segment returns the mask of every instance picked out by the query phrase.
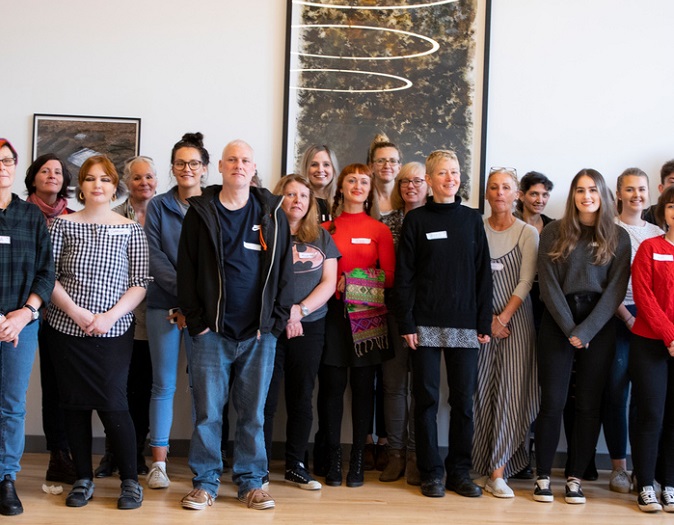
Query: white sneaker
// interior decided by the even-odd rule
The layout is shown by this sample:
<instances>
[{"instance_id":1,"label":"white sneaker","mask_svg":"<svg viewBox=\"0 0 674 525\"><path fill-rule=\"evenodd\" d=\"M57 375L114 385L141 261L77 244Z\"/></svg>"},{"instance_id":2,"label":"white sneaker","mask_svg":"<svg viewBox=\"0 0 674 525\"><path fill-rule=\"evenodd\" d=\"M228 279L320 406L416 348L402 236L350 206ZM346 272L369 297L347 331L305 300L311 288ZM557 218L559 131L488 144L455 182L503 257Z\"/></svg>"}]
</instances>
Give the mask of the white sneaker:
<instances>
[{"instance_id":1,"label":"white sneaker","mask_svg":"<svg viewBox=\"0 0 674 525\"><path fill-rule=\"evenodd\" d=\"M494 480L488 479L484 487L486 491L492 494L498 498L514 498L514 493L512 489L507 485L506 481L502 478L498 478Z\"/></svg>"},{"instance_id":2,"label":"white sneaker","mask_svg":"<svg viewBox=\"0 0 674 525\"><path fill-rule=\"evenodd\" d=\"M159 489L168 488L170 484L170 481L165 470L159 465L153 463L153 465L147 476L147 483L149 488L154 489Z\"/></svg>"},{"instance_id":3,"label":"white sneaker","mask_svg":"<svg viewBox=\"0 0 674 525\"><path fill-rule=\"evenodd\" d=\"M631 482L629 474L623 469L619 468L611 472L609 482L609 486L610 490L615 492L627 494L631 491Z\"/></svg>"},{"instance_id":4,"label":"white sneaker","mask_svg":"<svg viewBox=\"0 0 674 525\"><path fill-rule=\"evenodd\" d=\"M662 490L661 494L661 498L662 506L664 511L670 513L674 512L674 487L669 486L665 486Z\"/></svg>"}]
</instances>

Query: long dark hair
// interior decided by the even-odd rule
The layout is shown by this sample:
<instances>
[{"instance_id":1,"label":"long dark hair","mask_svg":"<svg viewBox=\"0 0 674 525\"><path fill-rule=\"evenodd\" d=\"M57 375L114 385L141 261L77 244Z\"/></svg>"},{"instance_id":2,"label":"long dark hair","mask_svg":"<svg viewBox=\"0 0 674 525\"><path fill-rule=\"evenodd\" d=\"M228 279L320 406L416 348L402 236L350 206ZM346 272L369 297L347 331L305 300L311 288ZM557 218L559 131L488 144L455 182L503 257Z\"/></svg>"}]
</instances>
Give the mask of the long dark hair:
<instances>
[{"instance_id":1,"label":"long dark hair","mask_svg":"<svg viewBox=\"0 0 674 525\"><path fill-rule=\"evenodd\" d=\"M619 234L615 219L617 215L615 206L613 204L612 197L604 178L596 169L582 169L574 178L571 183L566 203L564 216L560 220L560 228L559 235L553 245L549 254L552 260L566 259L577 246L582 232L578 209L575 204L575 194L579 179L584 176L591 178L594 182L599 192L601 200L600 205L594 225L593 239L595 244L593 265L607 265L615 255L619 240Z\"/></svg>"}]
</instances>

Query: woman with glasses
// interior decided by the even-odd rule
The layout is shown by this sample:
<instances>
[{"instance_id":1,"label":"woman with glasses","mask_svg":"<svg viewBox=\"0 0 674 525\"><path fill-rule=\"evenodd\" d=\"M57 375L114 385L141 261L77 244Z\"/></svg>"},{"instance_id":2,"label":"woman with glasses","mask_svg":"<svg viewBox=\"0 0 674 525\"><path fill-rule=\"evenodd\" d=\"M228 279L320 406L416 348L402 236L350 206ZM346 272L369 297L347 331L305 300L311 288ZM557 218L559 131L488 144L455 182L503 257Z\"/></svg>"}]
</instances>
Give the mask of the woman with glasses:
<instances>
[{"instance_id":1,"label":"woman with glasses","mask_svg":"<svg viewBox=\"0 0 674 525\"><path fill-rule=\"evenodd\" d=\"M388 444L388 464L381 473L379 480L385 482L395 481L405 474L409 485L420 485L419 474L416 463L413 422L408 405L410 398L410 389L409 374L411 370L409 348L399 334L397 322L394 315L395 310L393 293L388 293L387 298L389 337L389 343L393 348L395 357L382 363L384 414L386 425ZM408 212L425 204L427 199L429 188L425 178L425 166L418 162L411 162L404 165L396 178L396 183L391 198L393 212L383 216L380 221L388 226L392 233L395 249L397 250L404 217Z\"/></svg>"},{"instance_id":2,"label":"woman with glasses","mask_svg":"<svg viewBox=\"0 0 674 525\"><path fill-rule=\"evenodd\" d=\"M25 443L26 394L38 343L39 309L49 301L54 285L54 271L49 236L44 218L38 207L25 202L12 192L18 156L16 151L8 140L0 138L0 487L0 515L17 515L23 513L23 506L17 495L14 485Z\"/></svg>"},{"instance_id":3,"label":"woman with glasses","mask_svg":"<svg viewBox=\"0 0 674 525\"><path fill-rule=\"evenodd\" d=\"M372 145L370 165L373 175L377 209L380 215L385 215L393 211L391 199L396 185L396 178L400 171L401 167L402 153L398 147L392 142L379 142Z\"/></svg>"},{"instance_id":4,"label":"woman with glasses","mask_svg":"<svg viewBox=\"0 0 674 525\"><path fill-rule=\"evenodd\" d=\"M570 456L564 501L570 504L586 503L580 480L594 452L600 429L602 396L615 350L615 328L612 317L625 296L630 270L630 242L628 233L615 223L616 211L603 176L595 169L583 169L572 180L563 217L544 228L540 240L538 266L541 297L546 306L538 337L538 372L541 391L541 404L536 425L535 440L537 472L533 500L551 503L554 499L550 479L552 464L557 447L562 417L575 356L576 365L575 404L575 419L569 451Z\"/></svg>"},{"instance_id":5,"label":"woman with glasses","mask_svg":"<svg viewBox=\"0 0 674 525\"><path fill-rule=\"evenodd\" d=\"M70 455L66 432L58 392L57 380L52 358L47 352L48 342L43 340L43 330L38 335L40 359L40 377L42 396L42 416L43 428L50 456L46 477L46 481L73 483L76 479L75 468ZM25 183L28 194L27 201L39 207L43 214L48 226L57 216L74 212L67 207L70 194L71 174L63 162L54 153L48 153L38 157L29 167L26 172Z\"/></svg>"},{"instance_id":6,"label":"woman with glasses","mask_svg":"<svg viewBox=\"0 0 674 525\"><path fill-rule=\"evenodd\" d=\"M315 193L318 206L319 218L319 222L324 222L331 219L330 212L332 207L335 194L336 184L336 174L339 170L335 154L327 145L317 145L315 144L308 147L304 153L300 165L300 174L310 182L311 186Z\"/></svg>"},{"instance_id":7,"label":"woman with glasses","mask_svg":"<svg viewBox=\"0 0 674 525\"><path fill-rule=\"evenodd\" d=\"M187 334L185 318L178 308L177 289L177 266L178 244L184 217L190 205L188 199L201 194L209 163L209 155L203 144L203 135L199 133L186 133L174 146L171 153L171 170L177 184L167 192L156 197L149 204L145 226L150 252L150 272L154 279L148 288L147 303L147 324L151 357L153 382L150 405L150 444L153 462L147 478L149 488L156 489L167 488L170 484L166 468L170 432L173 418L173 400L176 388L180 346L182 341L188 354L191 347L191 339Z\"/></svg>"},{"instance_id":8,"label":"woman with glasses","mask_svg":"<svg viewBox=\"0 0 674 525\"><path fill-rule=\"evenodd\" d=\"M134 310L135 324L133 350L128 378L127 393L129 408L136 432L137 468L139 475L146 475L148 471L144 455L145 442L149 431L149 407L152 382L152 371L146 324L146 299ZM128 196L125 202L114 208L115 212L144 226L148 203L156 194L157 179L153 161L150 157L139 156L129 159L125 162L122 180L128 190ZM95 473L96 478L109 477L117 469L107 438L106 441L106 451Z\"/></svg>"},{"instance_id":9,"label":"woman with glasses","mask_svg":"<svg viewBox=\"0 0 674 525\"><path fill-rule=\"evenodd\" d=\"M129 413L126 388L133 346L134 326L133 311L143 300L150 277L146 237L140 225L112 211L110 204L117 199L119 178L112 162L106 156L96 155L86 160L80 170L78 199L84 206L83 210L54 219L50 229L57 281L46 315L45 334L52 347L69 442L78 477L66 499L66 506L83 507L93 497L94 489L92 465L92 413L95 409L102 422L118 466L122 483L117 505L119 509L134 509L142 506L143 492L138 480L134 424Z\"/></svg>"},{"instance_id":10,"label":"woman with glasses","mask_svg":"<svg viewBox=\"0 0 674 525\"><path fill-rule=\"evenodd\" d=\"M484 476L479 483L490 493L499 498L513 498L514 493L505 480L529 464L528 439L530 427L536 416L539 402L536 368L535 335L531 302L529 295L536 272L538 234L535 228L513 217L513 205L518 193L517 175L513 168L492 168L487 179L485 196L491 209L490 216L483 219L489 246L493 285L493 311L490 342L480 346L478 361L478 379L474 405L475 429L473 444L473 469Z\"/></svg>"}]
</instances>

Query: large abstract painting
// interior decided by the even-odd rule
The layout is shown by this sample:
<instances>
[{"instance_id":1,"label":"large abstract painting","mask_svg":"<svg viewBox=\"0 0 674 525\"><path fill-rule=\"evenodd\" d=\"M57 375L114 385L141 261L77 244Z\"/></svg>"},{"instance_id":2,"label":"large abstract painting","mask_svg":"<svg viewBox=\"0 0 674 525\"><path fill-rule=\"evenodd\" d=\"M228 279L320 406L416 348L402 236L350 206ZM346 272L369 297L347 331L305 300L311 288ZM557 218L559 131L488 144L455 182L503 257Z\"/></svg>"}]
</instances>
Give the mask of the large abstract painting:
<instances>
[{"instance_id":1,"label":"large abstract painting","mask_svg":"<svg viewBox=\"0 0 674 525\"><path fill-rule=\"evenodd\" d=\"M383 133L403 151L403 161L422 161L434 149L452 149L457 153L462 167L462 200L474 207L483 208L483 192L480 174L484 172L483 152L486 92L487 59L490 0L288 0L287 64L284 151L284 169L286 173L297 170L302 153L310 144L327 144L335 151L340 165L366 161L369 146L376 134Z\"/></svg>"}]
</instances>

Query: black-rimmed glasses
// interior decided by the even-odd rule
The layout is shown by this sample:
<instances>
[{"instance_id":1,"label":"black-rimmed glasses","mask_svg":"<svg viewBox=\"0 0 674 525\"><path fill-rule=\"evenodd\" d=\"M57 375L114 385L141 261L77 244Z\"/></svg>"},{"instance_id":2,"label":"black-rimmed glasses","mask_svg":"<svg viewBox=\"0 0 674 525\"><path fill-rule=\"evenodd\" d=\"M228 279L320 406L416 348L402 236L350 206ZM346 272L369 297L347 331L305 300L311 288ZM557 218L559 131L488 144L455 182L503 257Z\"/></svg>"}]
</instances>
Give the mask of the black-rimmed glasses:
<instances>
[{"instance_id":1,"label":"black-rimmed glasses","mask_svg":"<svg viewBox=\"0 0 674 525\"><path fill-rule=\"evenodd\" d=\"M178 160L173 163L173 167L178 170L183 170L187 166L193 171L198 169L203 165L202 161L197 160L193 160L186 162L182 160Z\"/></svg>"},{"instance_id":2,"label":"black-rimmed glasses","mask_svg":"<svg viewBox=\"0 0 674 525\"><path fill-rule=\"evenodd\" d=\"M381 159L376 159L372 162L375 164L382 166L388 163L394 166L400 163L399 159L389 158L379 158Z\"/></svg>"},{"instance_id":3,"label":"black-rimmed glasses","mask_svg":"<svg viewBox=\"0 0 674 525\"><path fill-rule=\"evenodd\" d=\"M401 187L407 187L411 185L416 188L419 188L425 181L425 179L417 178L413 179L401 179L399 183Z\"/></svg>"},{"instance_id":4,"label":"black-rimmed glasses","mask_svg":"<svg viewBox=\"0 0 674 525\"><path fill-rule=\"evenodd\" d=\"M1 159L0 160L0 161L4 166L9 167L14 166L16 163L16 158L14 157L6 157Z\"/></svg>"}]
</instances>

